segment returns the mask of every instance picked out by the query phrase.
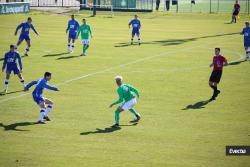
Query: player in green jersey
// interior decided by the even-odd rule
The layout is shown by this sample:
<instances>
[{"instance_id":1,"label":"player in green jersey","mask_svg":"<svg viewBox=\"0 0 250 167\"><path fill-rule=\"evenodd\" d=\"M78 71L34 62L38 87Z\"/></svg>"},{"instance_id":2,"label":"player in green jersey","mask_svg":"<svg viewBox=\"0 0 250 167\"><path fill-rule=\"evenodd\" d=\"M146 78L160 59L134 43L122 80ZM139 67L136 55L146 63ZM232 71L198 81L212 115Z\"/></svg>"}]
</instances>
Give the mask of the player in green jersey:
<instances>
[{"instance_id":1,"label":"player in green jersey","mask_svg":"<svg viewBox=\"0 0 250 167\"><path fill-rule=\"evenodd\" d=\"M119 104L123 102L123 104L118 107L115 111L115 124L111 127L119 127L119 122L120 112L127 110L128 110L133 114L136 119L130 122L137 122L139 121L141 117L139 113L133 108L136 104L137 103L136 96L139 98L140 94L139 93L135 88L128 84L123 84L122 81L122 77L120 76L116 76L115 79L116 83L118 86L117 93L118 91L119 99L115 102L110 105L110 107L111 107L117 104Z\"/></svg>"},{"instance_id":2,"label":"player in green jersey","mask_svg":"<svg viewBox=\"0 0 250 167\"><path fill-rule=\"evenodd\" d=\"M92 33L91 29L89 25L87 25L86 20L87 19L83 19L82 22L83 23L80 27L78 32L77 37L81 34L81 36L83 47L83 51L82 56L86 56L86 51L89 47L90 43L89 35L90 35L92 39Z\"/></svg>"}]
</instances>

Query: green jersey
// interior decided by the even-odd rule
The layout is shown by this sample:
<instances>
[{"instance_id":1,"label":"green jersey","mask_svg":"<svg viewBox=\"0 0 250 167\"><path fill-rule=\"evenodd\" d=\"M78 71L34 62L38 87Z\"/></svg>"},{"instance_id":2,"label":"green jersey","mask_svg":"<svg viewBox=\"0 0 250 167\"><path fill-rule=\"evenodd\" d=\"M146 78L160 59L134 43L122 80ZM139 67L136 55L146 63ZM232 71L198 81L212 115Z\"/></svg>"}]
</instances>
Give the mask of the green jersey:
<instances>
[{"instance_id":1,"label":"green jersey","mask_svg":"<svg viewBox=\"0 0 250 167\"><path fill-rule=\"evenodd\" d=\"M89 39L89 35L93 36L92 35L91 29L89 25L84 25L84 24L80 26L77 36L78 37L81 32L81 38L84 39Z\"/></svg>"},{"instance_id":2,"label":"green jersey","mask_svg":"<svg viewBox=\"0 0 250 167\"><path fill-rule=\"evenodd\" d=\"M118 104L124 101L126 102L131 100L131 99L135 98L135 94L138 98L140 96L139 91L138 93L137 89L132 86L128 84L122 84L117 90L118 96L119 94L119 99L115 102L112 104L114 105Z\"/></svg>"}]
</instances>

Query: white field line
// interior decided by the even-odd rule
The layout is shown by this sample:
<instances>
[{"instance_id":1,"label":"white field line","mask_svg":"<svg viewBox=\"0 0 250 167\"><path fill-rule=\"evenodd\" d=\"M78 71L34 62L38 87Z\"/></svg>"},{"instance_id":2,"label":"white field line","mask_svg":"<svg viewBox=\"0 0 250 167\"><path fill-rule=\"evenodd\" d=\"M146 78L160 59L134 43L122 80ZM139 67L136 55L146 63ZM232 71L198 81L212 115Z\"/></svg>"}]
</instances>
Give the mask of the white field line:
<instances>
[{"instance_id":1,"label":"white field line","mask_svg":"<svg viewBox=\"0 0 250 167\"><path fill-rule=\"evenodd\" d=\"M121 68L134 64L150 59L159 57L164 56L171 54L180 52L186 50L190 50L195 48L202 47L202 45L198 45L198 46L189 47L181 50L177 50L166 52L165 52L158 54L146 57L141 58L134 61L129 62L124 64L118 65L114 67L108 68L104 70L99 71L92 73L88 74L78 77L68 80L65 81L61 83L55 85L58 86L64 85L73 81L82 79L88 77L98 74L104 73L109 71L113 71L112 70Z\"/></svg>"},{"instance_id":2,"label":"white field line","mask_svg":"<svg viewBox=\"0 0 250 167\"><path fill-rule=\"evenodd\" d=\"M147 60L154 58L155 58L168 55L171 54L181 52L186 50L190 50L195 48L204 47L209 45L209 43L204 43L204 44L196 46L189 47L184 49L171 51L167 52L163 52L158 54L146 57L140 58L134 61L133 61L123 64L113 67L98 71L84 75L74 78L70 79L60 83L59 83L54 86L62 86L74 81L78 80L92 76L99 74L106 73L104 72L113 71L111 70L122 68L131 65ZM30 93L25 93L23 94L11 97L1 100L0 99L0 104L5 102L8 101L20 98L27 95L32 94Z\"/></svg>"},{"instance_id":3,"label":"white field line","mask_svg":"<svg viewBox=\"0 0 250 167\"><path fill-rule=\"evenodd\" d=\"M208 65L206 65L195 67L187 67L183 68L179 67L180 68L166 69L150 70L138 70L123 72L119 72L123 74L136 73L164 73L181 72L190 72L190 71L199 69L204 68L210 68L208 63ZM226 52L228 53L232 53L239 56L239 58L235 60L230 61L227 63L232 63L244 60L246 58L238 52L230 50L226 49L228 50L223 50L226 54ZM215 49L213 48L208 48L211 49ZM112 73L116 73L114 72L109 72ZM207 50L207 47L206 48Z\"/></svg>"},{"instance_id":4,"label":"white field line","mask_svg":"<svg viewBox=\"0 0 250 167\"><path fill-rule=\"evenodd\" d=\"M168 52L165 52L158 54L146 57L138 59L134 61L132 61L128 63L123 64L113 67L98 71L84 75L74 78L70 79L60 83L59 83L54 86L61 86L67 84L71 82L85 78L99 74L105 73L106 72L111 71L115 69L121 68L134 64L150 59L167 55L184 51L185 50L189 50L200 47L205 44L190 47L180 50L176 50ZM20 98L27 95L32 94L30 93L26 93L19 95L15 96L0 100L0 104L11 100Z\"/></svg>"}]
</instances>

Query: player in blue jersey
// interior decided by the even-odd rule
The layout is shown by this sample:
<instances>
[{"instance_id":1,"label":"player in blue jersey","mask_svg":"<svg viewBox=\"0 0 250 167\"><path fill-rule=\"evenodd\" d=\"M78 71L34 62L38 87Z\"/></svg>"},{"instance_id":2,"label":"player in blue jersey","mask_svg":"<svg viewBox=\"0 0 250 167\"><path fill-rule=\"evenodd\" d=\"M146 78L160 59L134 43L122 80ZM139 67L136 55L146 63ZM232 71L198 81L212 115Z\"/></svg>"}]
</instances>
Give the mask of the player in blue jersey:
<instances>
[{"instance_id":1,"label":"player in blue jersey","mask_svg":"<svg viewBox=\"0 0 250 167\"><path fill-rule=\"evenodd\" d=\"M17 75L20 79L20 80L24 87L25 87L25 82L21 74L22 70L22 62L20 54L16 51L15 52L15 47L14 45L10 45L10 51L5 53L2 69L2 72L4 72L6 68L6 71L5 88L4 92L7 93L9 81L11 72L13 71L15 75ZM18 68L17 61L18 59L19 67L21 68Z\"/></svg>"},{"instance_id":2,"label":"player in blue jersey","mask_svg":"<svg viewBox=\"0 0 250 167\"><path fill-rule=\"evenodd\" d=\"M241 33L241 35L244 35L244 45L246 53L246 60L249 61L250 61L250 27L249 22L247 22L245 23L246 27L244 28L243 29Z\"/></svg>"},{"instance_id":3,"label":"player in blue jersey","mask_svg":"<svg viewBox=\"0 0 250 167\"><path fill-rule=\"evenodd\" d=\"M77 37L77 33L79 29L79 27L80 27L78 22L75 20L74 15L71 15L71 20L68 21L68 26L66 30L66 35L68 32L68 52L71 53L72 53L75 46L75 40ZM72 44L71 46L71 42L72 40Z\"/></svg>"},{"instance_id":4,"label":"player in blue jersey","mask_svg":"<svg viewBox=\"0 0 250 167\"><path fill-rule=\"evenodd\" d=\"M141 42L140 35L140 31L141 25L140 20L139 20L137 15L135 15L133 21L132 19L129 23L129 29L132 24L132 32L131 45L132 45L134 40L134 36L137 35L138 39L138 43L140 46Z\"/></svg>"},{"instance_id":5,"label":"player in blue jersey","mask_svg":"<svg viewBox=\"0 0 250 167\"><path fill-rule=\"evenodd\" d=\"M49 117L48 116L49 112L52 110L53 102L50 100L42 96L44 88L51 90L58 91L59 91L59 89L55 87L48 85L47 82L51 80L51 75L53 75L49 72L45 72L44 77L38 80L33 81L28 84L25 88L25 91L28 91L30 87L31 87L36 84L36 88L34 89L32 93L33 99L39 106L40 108L40 119L38 122L38 123L43 124L45 123L44 120L49 121L50 121ZM46 106L47 104L47 108Z\"/></svg>"},{"instance_id":6,"label":"player in blue jersey","mask_svg":"<svg viewBox=\"0 0 250 167\"><path fill-rule=\"evenodd\" d=\"M31 17L28 17L27 22L24 22L17 26L15 33L16 36L17 34L19 29L22 29L17 43L16 50L17 48L22 42L24 39L27 43L27 47L25 52L25 56L28 56L28 53L30 49L31 45L31 40L29 36L29 30L31 29L37 34L35 35L39 35L38 32L37 32L32 24L32 20Z\"/></svg>"}]
</instances>

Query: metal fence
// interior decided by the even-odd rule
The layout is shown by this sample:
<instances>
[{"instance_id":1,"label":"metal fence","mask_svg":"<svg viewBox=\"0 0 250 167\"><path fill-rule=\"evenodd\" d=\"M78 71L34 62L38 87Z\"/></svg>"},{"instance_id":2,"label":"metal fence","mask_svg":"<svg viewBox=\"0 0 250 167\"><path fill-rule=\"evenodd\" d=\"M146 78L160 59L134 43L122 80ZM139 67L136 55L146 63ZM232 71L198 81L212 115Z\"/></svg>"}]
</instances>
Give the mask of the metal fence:
<instances>
[{"instance_id":1,"label":"metal fence","mask_svg":"<svg viewBox=\"0 0 250 167\"><path fill-rule=\"evenodd\" d=\"M178 12L191 12L210 13L232 13L234 4L235 4L235 0L161 0L160 6L160 10L167 10L167 5L165 4L169 3L169 7L169 11ZM250 0L239 0L239 3L241 7L240 13L249 14L250 10ZM154 0L154 10L156 6L156 0ZM173 6L173 1L177 1L178 3L174 5ZM190 3L193 1L195 3Z\"/></svg>"},{"instance_id":2,"label":"metal fence","mask_svg":"<svg viewBox=\"0 0 250 167\"><path fill-rule=\"evenodd\" d=\"M89 9L93 5L93 1L96 1L97 10L109 8L106 6L112 6L114 10L137 11L153 11L156 7L156 0L0 0L0 2L9 2L18 1L29 2L31 7L82 7L82 9ZM191 13L189 12L210 13L232 13L233 7L235 0L160 0L160 8L159 10L163 11L180 12ZM241 7L240 14L250 14L250 0L238 0ZM167 2L169 5L169 7L166 7ZM172 3L177 2L177 5Z\"/></svg>"},{"instance_id":3,"label":"metal fence","mask_svg":"<svg viewBox=\"0 0 250 167\"><path fill-rule=\"evenodd\" d=\"M97 6L97 10L99 7L99 9L104 8L108 6L112 6L113 10L133 11L153 11L153 0L81 0L82 3L80 4L94 4Z\"/></svg>"},{"instance_id":4,"label":"metal fence","mask_svg":"<svg viewBox=\"0 0 250 167\"><path fill-rule=\"evenodd\" d=\"M24 0L30 2L30 6L33 7L79 7L80 5L80 0Z\"/></svg>"},{"instance_id":5,"label":"metal fence","mask_svg":"<svg viewBox=\"0 0 250 167\"><path fill-rule=\"evenodd\" d=\"M94 0L96 1L97 9L103 8L105 9L106 8L105 5L108 6L112 6L114 10L128 10L149 11L153 11L153 0ZM93 6L93 0L8 0L11 1L20 1L29 2L31 7L77 7L88 8L92 6Z\"/></svg>"}]
</instances>

